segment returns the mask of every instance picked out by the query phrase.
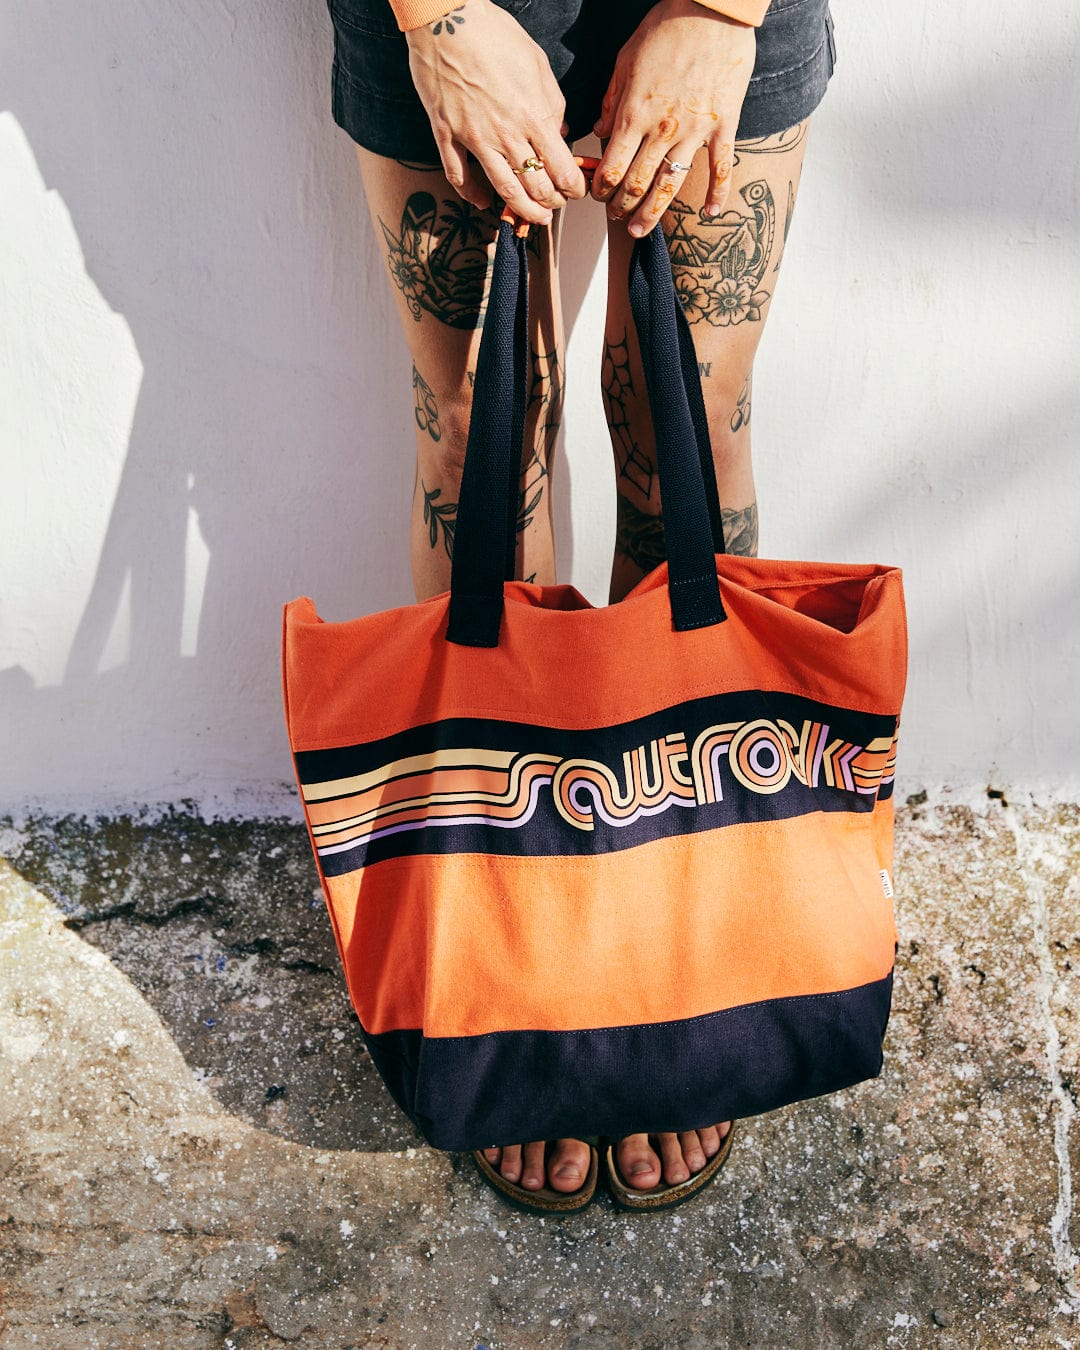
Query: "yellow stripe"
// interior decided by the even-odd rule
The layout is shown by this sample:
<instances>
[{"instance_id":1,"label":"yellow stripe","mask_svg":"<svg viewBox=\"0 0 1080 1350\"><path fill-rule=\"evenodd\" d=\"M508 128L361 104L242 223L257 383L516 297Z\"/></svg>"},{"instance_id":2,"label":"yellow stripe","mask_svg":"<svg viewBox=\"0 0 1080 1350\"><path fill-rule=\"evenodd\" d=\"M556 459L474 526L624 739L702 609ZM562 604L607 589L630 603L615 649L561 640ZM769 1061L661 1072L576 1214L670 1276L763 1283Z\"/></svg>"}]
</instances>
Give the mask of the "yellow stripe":
<instances>
[{"instance_id":1,"label":"yellow stripe","mask_svg":"<svg viewBox=\"0 0 1080 1350\"><path fill-rule=\"evenodd\" d=\"M438 792L412 797L374 808L347 818L326 822L312 827L312 836L323 836L343 832L356 826L384 820L417 807L427 808L439 804L458 803L475 808L475 814L481 812L485 805L508 805L521 799L521 781L525 771L534 766L552 768L556 762L553 757L531 756L522 758L514 767L505 789L501 792ZM461 815L474 813L462 810ZM533 775L530 774L530 793ZM359 833L370 833L366 830Z\"/></svg>"},{"instance_id":2,"label":"yellow stripe","mask_svg":"<svg viewBox=\"0 0 1080 1350\"><path fill-rule=\"evenodd\" d=\"M429 754L409 757L393 761L366 773L329 781L303 785L303 799L308 802L322 801L335 797L355 794L379 785L390 777L424 772L439 768L478 767L508 769L515 752L461 748L435 751Z\"/></svg>"}]
</instances>

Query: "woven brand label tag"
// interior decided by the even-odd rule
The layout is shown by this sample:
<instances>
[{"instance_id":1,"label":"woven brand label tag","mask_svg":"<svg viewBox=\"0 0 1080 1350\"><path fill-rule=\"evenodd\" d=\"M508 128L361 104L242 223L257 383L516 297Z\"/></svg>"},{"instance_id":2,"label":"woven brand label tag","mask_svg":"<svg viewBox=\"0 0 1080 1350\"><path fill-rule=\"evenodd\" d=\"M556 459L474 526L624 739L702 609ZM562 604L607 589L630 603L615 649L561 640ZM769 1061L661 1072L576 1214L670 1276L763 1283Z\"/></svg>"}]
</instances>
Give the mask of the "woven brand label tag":
<instances>
[{"instance_id":1,"label":"woven brand label tag","mask_svg":"<svg viewBox=\"0 0 1080 1350\"><path fill-rule=\"evenodd\" d=\"M880 869L880 875L884 896L889 899L894 899L894 892L889 873L887 869Z\"/></svg>"}]
</instances>

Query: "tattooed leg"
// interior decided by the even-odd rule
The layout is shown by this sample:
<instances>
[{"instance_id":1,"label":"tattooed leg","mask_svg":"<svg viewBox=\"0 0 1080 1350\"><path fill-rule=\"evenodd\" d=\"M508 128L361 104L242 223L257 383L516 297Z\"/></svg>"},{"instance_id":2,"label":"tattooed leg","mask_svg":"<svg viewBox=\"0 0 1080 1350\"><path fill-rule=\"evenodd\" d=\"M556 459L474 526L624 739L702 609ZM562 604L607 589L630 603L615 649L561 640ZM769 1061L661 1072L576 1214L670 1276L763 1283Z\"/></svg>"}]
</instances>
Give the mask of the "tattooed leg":
<instances>
[{"instance_id":1,"label":"tattooed leg","mask_svg":"<svg viewBox=\"0 0 1080 1350\"><path fill-rule=\"evenodd\" d=\"M702 215L708 176L708 157L700 153L663 219L679 301L689 322L698 357L718 483L726 546L730 552L751 555L757 553L758 517L751 462L750 428L753 361L775 289L799 182L808 124L804 123L776 136L737 143L728 209L716 219ZM640 359L625 288L631 243L621 225L609 225L609 285L602 387L615 460L619 516L609 598L617 601L663 558L663 530L655 448Z\"/></svg>"},{"instance_id":2,"label":"tattooed leg","mask_svg":"<svg viewBox=\"0 0 1080 1350\"><path fill-rule=\"evenodd\" d=\"M449 586L459 490L472 403L472 388L498 222L497 210L480 211L458 198L438 167L403 163L358 150L366 197L412 359L411 380L417 459L412 509L411 554L414 588L419 599L440 593ZM555 578L550 505L551 460L561 418L563 374L563 341L555 262L558 216L550 229L532 228L529 247L531 376L518 503L517 575L550 584Z\"/></svg>"}]
</instances>

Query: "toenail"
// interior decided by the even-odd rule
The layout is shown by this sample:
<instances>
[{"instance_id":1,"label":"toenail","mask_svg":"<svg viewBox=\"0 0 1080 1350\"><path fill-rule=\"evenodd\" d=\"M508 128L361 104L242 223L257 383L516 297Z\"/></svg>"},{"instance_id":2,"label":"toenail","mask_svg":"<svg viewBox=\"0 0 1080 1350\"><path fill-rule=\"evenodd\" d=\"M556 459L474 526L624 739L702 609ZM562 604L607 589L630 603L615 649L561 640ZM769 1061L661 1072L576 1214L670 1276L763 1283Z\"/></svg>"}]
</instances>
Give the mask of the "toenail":
<instances>
[{"instance_id":1,"label":"toenail","mask_svg":"<svg viewBox=\"0 0 1080 1350\"><path fill-rule=\"evenodd\" d=\"M525 1187L531 1189L539 1188L542 1184L540 1179L534 1176L531 1176L524 1179L521 1184Z\"/></svg>"},{"instance_id":2,"label":"toenail","mask_svg":"<svg viewBox=\"0 0 1080 1350\"><path fill-rule=\"evenodd\" d=\"M576 1165L570 1164L566 1164L557 1169L555 1176L561 1179L569 1179L578 1177L580 1174L580 1170Z\"/></svg>"},{"instance_id":3,"label":"toenail","mask_svg":"<svg viewBox=\"0 0 1080 1350\"><path fill-rule=\"evenodd\" d=\"M632 1176L641 1175L652 1171L651 1165L643 1160L639 1161L631 1165L629 1174Z\"/></svg>"}]
</instances>

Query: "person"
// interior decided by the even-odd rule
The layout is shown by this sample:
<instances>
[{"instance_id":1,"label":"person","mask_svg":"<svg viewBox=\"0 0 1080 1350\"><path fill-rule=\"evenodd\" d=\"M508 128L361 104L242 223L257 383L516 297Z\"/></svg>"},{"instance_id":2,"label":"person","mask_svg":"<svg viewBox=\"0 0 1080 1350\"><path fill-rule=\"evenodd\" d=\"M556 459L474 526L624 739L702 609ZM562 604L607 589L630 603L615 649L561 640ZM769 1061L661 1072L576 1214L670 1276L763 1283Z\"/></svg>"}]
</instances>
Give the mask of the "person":
<instances>
[{"instance_id":1,"label":"person","mask_svg":"<svg viewBox=\"0 0 1080 1350\"><path fill-rule=\"evenodd\" d=\"M418 600L447 590L487 275L503 202L529 223L531 383L519 489L516 576L548 585L556 580L550 497L566 367L557 275L563 206L588 191L572 147L593 131L603 152L589 191L608 213L608 289L601 382L615 465L617 524L609 597L615 603L664 558L663 525L645 384L625 287L633 239L660 224L667 238L677 293L693 335L708 416L727 549L755 555L759 530L750 441L753 360L772 301L798 190L810 115L825 92L836 59L828 0L404 0L327 0L333 22L332 115L357 144L363 186L411 356L417 456L411 522L411 571ZM612 1159L625 1194L657 1208L693 1193L716 1173L730 1146L730 1121L690 1133L629 1136L617 1142ZM540 1209L542 1195L571 1210L594 1170L589 1142L564 1138L484 1150L481 1169L508 1199Z\"/></svg>"}]
</instances>

